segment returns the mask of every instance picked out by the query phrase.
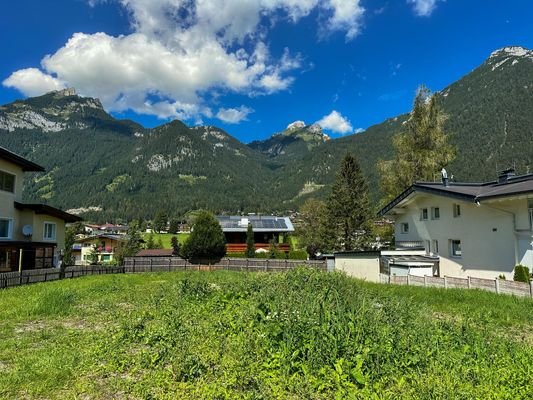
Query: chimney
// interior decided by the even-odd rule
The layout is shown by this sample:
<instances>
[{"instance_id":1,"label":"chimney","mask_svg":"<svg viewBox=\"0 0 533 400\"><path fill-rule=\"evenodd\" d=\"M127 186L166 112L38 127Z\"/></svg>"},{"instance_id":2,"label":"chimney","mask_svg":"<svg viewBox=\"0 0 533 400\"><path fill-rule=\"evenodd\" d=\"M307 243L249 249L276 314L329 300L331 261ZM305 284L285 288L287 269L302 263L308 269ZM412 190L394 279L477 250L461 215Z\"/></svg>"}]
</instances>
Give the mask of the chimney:
<instances>
[{"instance_id":1,"label":"chimney","mask_svg":"<svg viewBox=\"0 0 533 400\"><path fill-rule=\"evenodd\" d=\"M442 182L445 187L447 187L449 186L448 181L448 177L447 172L445 168L442 168L441 173Z\"/></svg>"},{"instance_id":2,"label":"chimney","mask_svg":"<svg viewBox=\"0 0 533 400\"><path fill-rule=\"evenodd\" d=\"M498 183L507 183L510 178L515 176L515 169L513 168L509 168L499 172L498 179Z\"/></svg>"}]
</instances>

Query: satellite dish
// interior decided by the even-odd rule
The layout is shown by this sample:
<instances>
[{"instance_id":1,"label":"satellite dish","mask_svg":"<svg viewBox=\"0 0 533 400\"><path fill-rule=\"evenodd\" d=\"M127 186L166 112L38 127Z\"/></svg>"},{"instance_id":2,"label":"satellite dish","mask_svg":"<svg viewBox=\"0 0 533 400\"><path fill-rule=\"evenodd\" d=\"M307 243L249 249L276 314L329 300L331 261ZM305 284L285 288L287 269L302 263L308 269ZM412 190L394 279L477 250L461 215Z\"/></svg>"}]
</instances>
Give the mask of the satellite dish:
<instances>
[{"instance_id":1,"label":"satellite dish","mask_svg":"<svg viewBox=\"0 0 533 400\"><path fill-rule=\"evenodd\" d=\"M32 236L33 232L33 229L31 225L24 225L22 229L22 232L25 237L27 237Z\"/></svg>"}]
</instances>

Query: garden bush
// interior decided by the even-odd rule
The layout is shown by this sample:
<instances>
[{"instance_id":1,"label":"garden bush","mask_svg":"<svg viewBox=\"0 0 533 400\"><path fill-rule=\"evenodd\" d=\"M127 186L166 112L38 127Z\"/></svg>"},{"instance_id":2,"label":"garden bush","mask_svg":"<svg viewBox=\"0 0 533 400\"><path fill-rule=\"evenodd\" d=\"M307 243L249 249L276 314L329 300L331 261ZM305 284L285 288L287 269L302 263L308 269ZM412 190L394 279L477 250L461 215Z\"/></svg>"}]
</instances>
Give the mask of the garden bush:
<instances>
[{"instance_id":1,"label":"garden bush","mask_svg":"<svg viewBox=\"0 0 533 400\"><path fill-rule=\"evenodd\" d=\"M513 280L515 281L524 282L528 283L530 280L530 275L529 268L520 264L515 266Z\"/></svg>"}]
</instances>

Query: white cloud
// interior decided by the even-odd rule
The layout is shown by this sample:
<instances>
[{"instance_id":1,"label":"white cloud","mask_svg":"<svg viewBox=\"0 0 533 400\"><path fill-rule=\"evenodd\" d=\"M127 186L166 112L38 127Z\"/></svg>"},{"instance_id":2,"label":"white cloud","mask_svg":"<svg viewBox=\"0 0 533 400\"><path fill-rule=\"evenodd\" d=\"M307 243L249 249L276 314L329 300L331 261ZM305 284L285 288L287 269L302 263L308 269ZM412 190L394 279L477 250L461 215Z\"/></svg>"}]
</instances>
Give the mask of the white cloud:
<instances>
[{"instance_id":1,"label":"white cloud","mask_svg":"<svg viewBox=\"0 0 533 400\"><path fill-rule=\"evenodd\" d=\"M48 92L65 88L65 83L58 79L50 75L44 73L36 68L28 68L26 69L22 69L15 72L9 77L2 82L4 86L18 89L20 91L27 96L36 96Z\"/></svg>"},{"instance_id":2,"label":"white cloud","mask_svg":"<svg viewBox=\"0 0 533 400\"><path fill-rule=\"evenodd\" d=\"M432 14L436 7L439 0L407 0L408 3L413 4L413 7L416 15L421 16L429 16Z\"/></svg>"},{"instance_id":3,"label":"white cloud","mask_svg":"<svg viewBox=\"0 0 533 400\"><path fill-rule=\"evenodd\" d=\"M346 39L351 40L357 36L360 32L362 18L365 10L360 4L360 0L330 0L329 8L333 10L333 14L328 21L328 26L330 30L339 30L346 31Z\"/></svg>"},{"instance_id":4,"label":"white cloud","mask_svg":"<svg viewBox=\"0 0 533 400\"><path fill-rule=\"evenodd\" d=\"M248 115L254 111L246 106L242 106L238 108L221 108L216 115L217 118L222 121L231 124L237 124L242 121L247 119Z\"/></svg>"},{"instance_id":5,"label":"white cloud","mask_svg":"<svg viewBox=\"0 0 533 400\"><path fill-rule=\"evenodd\" d=\"M366 129L362 128L358 128L354 130L354 132L355 134L362 133L366 131Z\"/></svg>"},{"instance_id":6,"label":"white cloud","mask_svg":"<svg viewBox=\"0 0 533 400\"><path fill-rule=\"evenodd\" d=\"M319 125L324 129L329 130L336 133L345 134L352 132L353 128L349 120L347 119L334 109L330 114L323 117L323 118L316 122Z\"/></svg>"},{"instance_id":7,"label":"white cloud","mask_svg":"<svg viewBox=\"0 0 533 400\"><path fill-rule=\"evenodd\" d=\"M139 113L152 114L164 118L172 117L186 119L210 116L209 98L229 92L247 95L266 95L289 89L295 78L291 74L302 67L301 56L286 49L278 60L272 56L266 43L269 30L274 29L277 18L284 18L294 23L318 10L329 31L344 31L347 39L352 39L359 31L364 11L356 0L214 0L115 0L129 13L133 34L112 36L102 32L93 34L75 33L64 46L42 60L40 69L33 68L17 71L4 81L4 85L18 89L26 95L33 96L68 85L77 89L80 94L99 98L109 111L133 110ZM96 7L101 3L114 0L87 0L90 6Z\"/></svg>"}]
</instances>

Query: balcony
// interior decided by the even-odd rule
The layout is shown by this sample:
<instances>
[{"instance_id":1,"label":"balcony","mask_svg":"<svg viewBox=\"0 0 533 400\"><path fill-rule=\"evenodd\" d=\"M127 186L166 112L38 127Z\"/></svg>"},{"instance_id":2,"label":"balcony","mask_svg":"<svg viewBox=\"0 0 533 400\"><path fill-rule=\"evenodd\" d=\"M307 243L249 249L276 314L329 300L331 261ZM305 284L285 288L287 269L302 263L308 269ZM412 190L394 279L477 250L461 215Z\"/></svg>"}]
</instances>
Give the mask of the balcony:
<instances>
[{"instance_id":1,"label":"balcony","mask_svg":"<svg viewBox=\"0 0 533 400\"><path fill-rule=\"evenodd\" d=\"M426 247L425 246L423 241L396 241L395 246L397 250L422 250Z\"/></svg>"}]
</instances>

